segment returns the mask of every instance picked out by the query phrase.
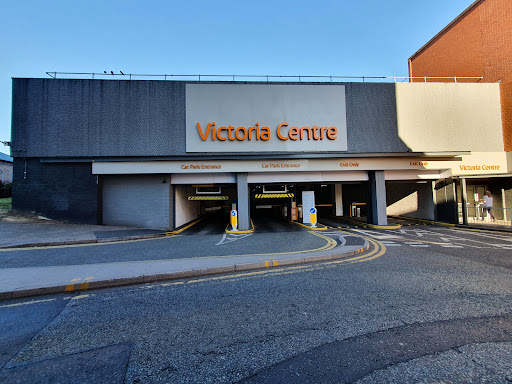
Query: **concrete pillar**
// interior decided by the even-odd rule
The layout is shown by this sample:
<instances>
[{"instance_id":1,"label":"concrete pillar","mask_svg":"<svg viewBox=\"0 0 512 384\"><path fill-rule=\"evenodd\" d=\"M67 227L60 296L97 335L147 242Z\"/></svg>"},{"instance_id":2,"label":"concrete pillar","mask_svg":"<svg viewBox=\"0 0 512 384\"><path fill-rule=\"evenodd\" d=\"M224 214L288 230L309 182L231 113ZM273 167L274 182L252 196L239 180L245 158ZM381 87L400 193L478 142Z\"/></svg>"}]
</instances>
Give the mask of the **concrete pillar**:
<instances>
[{"instance_id":1,"label":"concrete pillar","mask_svg":"<svg viewBox=\"0 0 512 384\"><path fill-rule=\"evenodd\" d=\"M452 223L457 224L459 224L459 216L458 203L457 188L457 184L456 179L452 179L453 195L454 199L453 208L453 219Z\"/></svg>"},{"instance_id":2,"label":"concrete pillar","mask_svg":"<svg viewBox=\"0 0 512 384\"><path fill-rule=\"evenodd\" d=\"M238 220L238 229L242 231L251 229L250 220L250 211L249 190L247 181L248 175L247 173L237 173L237 198L238 202L237 206Z\"/></svg>"},{"instance_id":3,"label":"concrete pillar","mask_svg":"<svg viewBox=\"0 0 512 384\"><path fill-rule=\"evenodd\" d=\"M342 190L342 184L335 184L334 187L334 199L333 210L334 216L339 217L343 216L343 211Z\"/></svg>"},{"instance_id":4,"label":"concrete pillar","mask_svg":"<svg viewBox=\"0 0 512 384\"><path fill-rule=\"evenodd\" d=\"M438 220L437 215L437 200L436 185L436 181L434 180L432 180L431 185L433 206L434 211L434 215L433 220L437 221Z\"/></svg>"},{"instance_id":5,"label":"concrete pillar","mask_svg":"<svg viewBox=\"0 0 512 384\"><path fill-rule=\"evenodd\" d=\"M467 219L468 215L467 208L467 192L466 179L462 178L460 179L461 183L461 190L462 194L461 198L462 204L462 210L463 224L465 225L469 224Z\"/></svg>"},{"instance_id":6,"label":"concrete pillar","mask_svg":"<svg viewBox=\"0 0 512 384\"><path fill-rule=\"evenodd\" d=\"M502 199L503 215L503 219L504 221L508 221L508 217L507 213L506 196L505 189L502 188L501 191Z\"/></svg>"},{"instance_id":7,"label":"concrete pillar","mask_svg":"<svg viewBox=\"0 0 512 384\"><path fill-rule=\"evenodd\" d=\"M367 221L369 224L380 225L387 225L386 202L385 176L383 171L368 171L369 196L367 204L368 204L368 217Z\"/></svg>"},{"instance_id":8,"label":"concrete pillar","mask_svg":"<svg viewBox=\"0 0 512 384\"><path fill-rule=\"evenodd\" d=\"M175 207L176 202L175 195L175 189L174 185L169 182L169 227L168 229L172 231L176 228L175 223L176 222ZM169 179L172 180L172 178Z\"/></svg>"}]
</instances>

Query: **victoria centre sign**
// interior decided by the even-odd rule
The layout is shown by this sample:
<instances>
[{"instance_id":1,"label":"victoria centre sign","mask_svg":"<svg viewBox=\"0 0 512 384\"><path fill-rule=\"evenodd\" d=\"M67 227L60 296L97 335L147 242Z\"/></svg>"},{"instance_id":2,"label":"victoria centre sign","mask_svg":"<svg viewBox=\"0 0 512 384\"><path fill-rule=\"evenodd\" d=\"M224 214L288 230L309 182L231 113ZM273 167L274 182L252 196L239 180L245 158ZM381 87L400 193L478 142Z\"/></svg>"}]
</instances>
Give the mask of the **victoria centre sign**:
<instances>
[{"instance_id":1,"label":"victoria centre sign","mask_svg":"<svg viewBox=\"0 0 512 384\"><path fill-rule=\"evenodd\" d=\"M347 138L345 89L344 85L218 84L186 84L186 152L328 152L347 151Z\"/></svg>"}]
</instances>

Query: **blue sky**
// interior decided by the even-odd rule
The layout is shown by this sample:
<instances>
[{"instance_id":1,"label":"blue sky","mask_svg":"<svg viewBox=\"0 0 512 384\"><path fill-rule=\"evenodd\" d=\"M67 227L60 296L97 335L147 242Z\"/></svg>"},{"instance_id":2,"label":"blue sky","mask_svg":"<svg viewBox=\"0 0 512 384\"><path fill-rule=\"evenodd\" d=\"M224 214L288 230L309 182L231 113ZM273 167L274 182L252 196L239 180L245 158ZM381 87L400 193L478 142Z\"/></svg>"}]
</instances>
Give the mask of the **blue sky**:
<instances>
[{"instance_id":1,"label":"blue sky","mask_svg":"<svg viewBox=\"0 0 512 384\"><path fill-rule=\"evenodd\" d=\"M11 112L11 77L46 77L45 71L84 72L122 71L126 73L183 74L340 75L353 76L408 76L407 59L474 1L472 0L381 0L253 1L141 1L77 0L13 1L1 0L0 5L0 39L2 52L0 69L0 141L10 140ZM9 148L0 144L0 152L9 153Z\"/></svg>"}]
</instances>

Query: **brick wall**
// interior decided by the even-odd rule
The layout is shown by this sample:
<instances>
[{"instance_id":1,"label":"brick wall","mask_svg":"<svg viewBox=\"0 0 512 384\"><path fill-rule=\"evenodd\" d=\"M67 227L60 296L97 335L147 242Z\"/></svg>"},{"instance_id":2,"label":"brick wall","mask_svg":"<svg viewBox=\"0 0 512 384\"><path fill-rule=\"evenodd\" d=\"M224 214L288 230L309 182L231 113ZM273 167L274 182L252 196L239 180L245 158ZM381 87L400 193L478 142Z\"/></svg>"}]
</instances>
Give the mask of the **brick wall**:
<instances>
[{"instance_id":1,"label":"brick wall","mask_svg":"<svg viewBox=\"0 0 512 384\"><path fill-rule=\"evenodd\" d=\"M410 60L409 67L411 76L427 76L431 77L440 76L483 76L483 82L496 82L501 81L501 94L504 146L506 151L512 151L512 32L512 0L482 0L471 8L458 20L451 25L421 51L413 56ZM442 81L438 79L431 81Z\"/></svg>"}]
</instances>

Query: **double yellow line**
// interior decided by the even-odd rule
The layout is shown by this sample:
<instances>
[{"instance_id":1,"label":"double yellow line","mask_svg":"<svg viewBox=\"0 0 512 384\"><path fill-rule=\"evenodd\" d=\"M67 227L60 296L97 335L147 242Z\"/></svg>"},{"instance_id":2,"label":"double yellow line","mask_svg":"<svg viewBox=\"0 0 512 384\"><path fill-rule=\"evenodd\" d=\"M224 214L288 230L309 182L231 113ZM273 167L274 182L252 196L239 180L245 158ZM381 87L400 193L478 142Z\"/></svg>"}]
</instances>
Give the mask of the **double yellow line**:
<instances>
[{"instance_id":1,"label":"double yellow line","mask_svg":"<svg viewBox=\"0 0 512 384\"><path fill-rule=\"evenodd\" d=\"M325 265L329 265L345 263L356 263L368 261L373 260L377 258L383 256L386 251L385 245L379 242L372 239L366 238L369 243L373 245L374 249L367 254L346 259L339 260L325 263Z\"/></svg>"},{"instance_id":2,"label":"double yellow line","mask_svg":"<svg viewBox=\"0 0 512 384\"><path fill-rule=\"evenodd\" d=\"M332 268L343 263L349 264L370 261L381 257L386 251L386 247L381 243L372 239L367 238L366 240L373 245L373 249L369 253L340 260L328 262L320 262L314 265L304 265L292 266L276 269L268 269L250 272L232 274L219 276L198 278L186 281L182 281L163 283L159 283L152 285L146 285L141 289L148 289L160 286L175 286L214 281L231 281L245 279L262 276L279 276L302 272L307 272L327 268ZM277 267L279 261L270 259L268 267L272 266ZM325 238L331 240L336 247L336 241L325 236ZM325 245L325 247L331 247L332 243ZM363 252L361 248L358 253ZM320 234L314 233L318 236Z\"/></svg>"}]
</instances>

